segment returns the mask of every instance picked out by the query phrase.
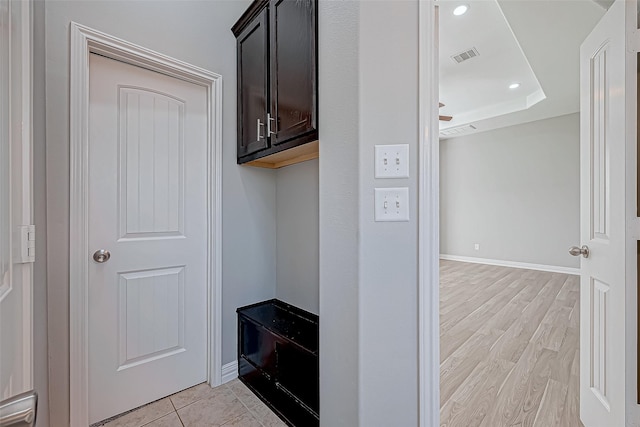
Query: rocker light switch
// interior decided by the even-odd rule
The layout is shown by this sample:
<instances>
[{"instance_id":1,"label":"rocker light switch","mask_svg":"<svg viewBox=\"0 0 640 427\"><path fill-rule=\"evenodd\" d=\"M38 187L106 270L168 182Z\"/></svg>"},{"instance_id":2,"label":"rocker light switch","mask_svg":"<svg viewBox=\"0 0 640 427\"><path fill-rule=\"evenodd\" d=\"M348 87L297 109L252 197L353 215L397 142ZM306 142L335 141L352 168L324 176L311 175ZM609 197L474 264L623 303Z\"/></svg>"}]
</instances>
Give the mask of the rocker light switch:
<instances>
[{"instance_id":1,"label":"rocker light switch","mask_svg":"<svg viewBox=\"0 0 640 427\"><path fill-rule=\"evenodd\" d=\"M375 194L374 198L375 208L375 222L392 221L409 221L409 195L407 186L400 188L375 188Z\"/></svg>"}]
</instances>

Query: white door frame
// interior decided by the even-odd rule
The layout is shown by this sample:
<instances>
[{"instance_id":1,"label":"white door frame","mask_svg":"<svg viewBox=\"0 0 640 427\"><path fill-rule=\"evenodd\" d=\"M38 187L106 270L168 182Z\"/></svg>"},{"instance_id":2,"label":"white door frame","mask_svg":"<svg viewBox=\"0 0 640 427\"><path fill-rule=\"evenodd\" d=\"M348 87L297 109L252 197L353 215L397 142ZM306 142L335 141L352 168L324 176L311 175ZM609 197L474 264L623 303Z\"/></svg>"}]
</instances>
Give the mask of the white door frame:
<instances>
[{"instance_id":1,"label":"white door frame","mask_svg":"<svg viewBox=\"0 0 640 427\"><path fill-rule=\"evenodd\" d=\"M11 1L7 2L9 23L9 57L5 58L9 64L9 92L5 102L8 102L9 128L9 156L11 164L10 171L10 223L15 231L19 226L33 224L33 174L32 161L33 157L32 118L32 84L33 76L32 61L33 43L32 39L33 13L31 1ZM16 255L14 260L10 261L13 272L20 272L19 281L13 276L7 289L0 286L0 300L6 297L14 287L22 289L22 311L19 325L23 340L20 353L24 360L21 371L17 377L18 381L12 386L19 391L27 391L34 387L33 367L33 260L21 259L21 248L20 235L14 231L9 236L11 253Z\"/></svg>"},{"instance_id":2,"label":"white door frame","mask_svg":"<svg viewBox=\"0 0 640 427\"><path fill-rule=\"evenodd\" d=\"M14 2L13 7L10 0L10 9L14 8L18 10L19 29L14 36L20 40L19 51L13 59L20 63L19 76L17 66L12 65L11 84L18 83L20 95L11 98L11 108L12 122L22 124L18 132L11 132L12 141L20 140L22 150L19 156L21 161L20 166L13 165L19 172L19 177L14 174L12 178L16 184L21 186L20 192L21 200L12 200L12 203L21 203L22 224L34 224L33 203L33 142L32 129L33 125L32 102L33 69L31 59L33 48L32 36L33 20L33 11L31 3L26 1ZM29 384L32 389L34 387L33 322L33 264L29 262L20 265L14 264L14 268L22 268L22 285L25 293L23 307L23 334L26 338L23 344L23 356L28 359L23 372L25 384ZM17 48L17 41L12 39L11 46L12 50ZM13 153L11 158L18 158Z\"/></svg>"},{"instance_id":3,"label":"white door frame","mask_svg":"<svg viewBox=\"0 0 640 427\"><path fill-rule=\"evenodd\" d=\"M70 104L70 299L69 303L70 331L70 427L85 427L89 424L88 403L89 399L88 390L88 279L89 255L88 234L89 230L88 203L89 67L89 54L93 53L206 87L208 96L207 167L208 190L207 205L208 218L207 223L207 302L208 330L207 359L208 381L212 386L219 385L222 379L222 326L221 221L221 193L222 115L221 111L222 79L220 75L139 46L76 23L71 22Z\"/></svg>"},{"instance_id":4,"label":"white door frame","mask_svg":"<svg viewBox=\"0 0 640 427\"><path fill-rule=\"evenodd\" d=\"M640 238L640 219L638 213L637 189L638 185L638 150L637 143L638 121L638 73L636 60L640 51L640 30L627 32L626 49L626 75L636 77L627 81L627 94L636 94L626 98L626 120L625 169L626 187L625 196L626 212L625 285L625 319L626 326L625 331L625 373L628 380L626 385L625 402L625 409L627 421L637 422L640 417L640 408L638 404L640 397L640 390L638 386L638 244ZM636 1L626 0L626 28L637 28L638 5Z\"/></svg>"},{"instance_id":5,"label":"white door frame","mask_svg":"<svg viewBox=\"0 0 640 427\"><path fill-rule=\"evenodd\" d=\"M418 271L419 279L418 290L419 298L418 302L419 388L419 427L440 426L440 416L439 293L439 134L438 108L439 88L437 6L435 0L419 0L419 133L418 220Z\"/></svg>"}]
</instances>

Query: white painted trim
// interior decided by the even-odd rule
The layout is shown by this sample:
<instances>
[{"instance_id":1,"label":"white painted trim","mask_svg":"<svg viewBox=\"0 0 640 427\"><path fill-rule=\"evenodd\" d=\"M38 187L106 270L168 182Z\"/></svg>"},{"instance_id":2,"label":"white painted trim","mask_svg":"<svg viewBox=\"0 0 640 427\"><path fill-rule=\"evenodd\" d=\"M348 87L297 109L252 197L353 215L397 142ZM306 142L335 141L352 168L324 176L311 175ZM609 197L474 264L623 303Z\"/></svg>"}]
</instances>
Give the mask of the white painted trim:
<instances>
[{"instance_id":1,"label":"white painted trim","mask_svg":"<svg viewBox=\"0 0 640 427\"><path fill-rule=\"evenodd\" d=\"M574 275L580 275L580 268L575 268L528 263L512 261L489 259L473 257L461 256L444 254L440 254L440 259L447 260L464 262L499 266L533 270Z\"/></svg>"},{"instance_id":2,"label":"white painted trim","mask_svg":"<svg viewBox=\"0 0 640 427\"><path fill-rule=\"evenodd\" d=\"M637 52L638 44L634 44L634 49L626 49L626 75L631 77L626 78L625 87L626 95L625 99L626 107L625 176L626 180L625 185L626 220L627 228L625 247L625 268L626 286L625 290L626 310L625 352L626 374L628 379L625 404L627 420L640 420L640 408L638 401L638 345L638 237L636 233L638 221L637 199L638 191L638 148L637 144L638 120L638 90L637 69ZM637 2L631 1L626 3L625 28L637 28L637 18L639 11ZM635 40L639 40L640 32L634 30Z\"/></svg>"},{"instance_id":3,"label":"white painted trim","mask_svg":"<svg viewBox=\"0 0 640 427\"><path fill-rule=\"evenodd\" d=\"M439 142L438 101L439 94L438 73L438 14L435 0L419 0L419 127L418 216L418 273L419 277L418 290L418 308L419 322L418 326L419 422L420 427L440 426L440 413L439 297Z\"/></svg>"},{"instance_id":4,"label":"white painted trim","mask_svg":"<svg viewBox=\"0 0 640 427\"><path fill-rule=\"evenodd\" d=\"M33 263L21 263L19 255L19 238L14 232L19 226L33 224L33 176L32 157L33 153L32 122L32 88L33 80L32 57L33 46L32 41L33 21L31 1L7 1L5 12L8 20L8 58L3 58L8 61L9 69L8 82L9 92L3 101L7 103L9 137L7 141L10 166L9 171L9 209L10 215L9 222L12 232L8 235L10 254L14 259L10 262L11 275L7 293L0 293L0 301L14 290L21 298L15 297L13 301L21 306L16 311L16 315L8 318L15 320L15 331L21 338L21 347L15 354L20 357L21 370L17 372L12 369L13 379L9 381L9 394L16 394L33 388L34 357L33 352Z\"/></svg>"},{"instance_id":5,"label":"white painted trim","mask_svg":"<svg viewBox=\"0 0 640 427\"><path fill-rule=\"evenodd\" d=\"M238 377L238 360L233 361L228 363L222 366L222 379L221 383L224 384L230 382Z\"/></svg>"},{"instance_id":6,"label":"white painted trim","mask_svg":"<svg viewBox=\"0 0 640 427\"><path fill-rule=\"evenodd\" d=\"M33 18L31 2L21 1L20 3L14 2L14 7L19 8L20 30L20 74L18 78L21 86L20 103L20 137L22 149L21 158L22 162L21 167L22 187L20 192L22 196L21 204L22 224L34 224L33 199L33 143L32 130L33 126L32 101L33 72L32 61L33 44L32 39ZM24 383L30 388L34 388L34 364L33 343L34 327L33 323L34 315L34 305L33 294L34 290L33 275L33 263L21 264L22 272L22 284L24 291L23 302L23 334L26 338L23 342L23 357L26 361L23 372Z\"/></svg>"},{"instance_id":7,"label":"white painted trim","mask_svg":"<svg viewBox=\"0 0 640 427\"><path fill-rule=\"evenodd\" d=\"M87 146L89 126L88 118L89 96L89 54L94 53L174 77L206 87L208 94L208 223L207 235L209 256L207 269L208 285L208 381L213 387L222 383L222 330L221 303L222 291L221 204L222 102L222 79L220 75L72 22L71 26L70 93L70 309L70 427L85 427L89 424L88 403L88 293L86 285L88 281L88 151Z\"/></svg>"}]
</instances>

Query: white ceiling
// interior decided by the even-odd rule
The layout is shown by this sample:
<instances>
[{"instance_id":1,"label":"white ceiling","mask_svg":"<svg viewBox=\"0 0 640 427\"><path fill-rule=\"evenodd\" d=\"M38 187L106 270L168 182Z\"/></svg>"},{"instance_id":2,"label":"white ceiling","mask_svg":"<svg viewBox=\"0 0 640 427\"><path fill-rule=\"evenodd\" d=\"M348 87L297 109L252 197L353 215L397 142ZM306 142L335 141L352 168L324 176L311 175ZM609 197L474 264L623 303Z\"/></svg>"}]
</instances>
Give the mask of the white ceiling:
<instances>
[{"instance_id":1,"label":"white ceiling","mask_svg":"<svg viewBox=\"0 0 640 427\"><path fill-rule=\"evenodd\" d=\"M441 122L441 131L447 128L451 132L459 127L466 129L470 123L476 128L476 132L577 112L579 108L579 46L605 12L604 8L589 0L440 0L440 100L447 105L439 111L455 118L450 122ZM457 65L450 56L472 47L476 48L481 55ZM469 11L461 16L453 16L452 10L461 3L470 5ZM513 82L521 83L520 88L513 90L507 88Z\"/></svg>"}]
</instances>

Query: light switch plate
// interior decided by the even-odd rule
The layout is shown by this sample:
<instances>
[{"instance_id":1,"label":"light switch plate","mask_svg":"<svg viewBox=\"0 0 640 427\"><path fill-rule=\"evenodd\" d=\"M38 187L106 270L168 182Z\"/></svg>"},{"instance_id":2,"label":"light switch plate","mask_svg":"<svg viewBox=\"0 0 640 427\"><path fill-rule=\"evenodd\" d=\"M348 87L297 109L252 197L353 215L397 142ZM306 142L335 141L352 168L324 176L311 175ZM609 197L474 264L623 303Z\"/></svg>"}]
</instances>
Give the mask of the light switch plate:
<instances>
[{"instance_id":1,"label":"light switch plate","mask_svg":"<svg viewBox=\"0 0 640 427\"><path fill-rule=\"evenodd\" d=\"M375 145L375 178L409 178L409 144L396 144L394 145Z\"/></svg>"},{"instance_id":2,"label":"light switch plate","mask_svg":"<svg viewBox=\"0 0 640 427\"><path fill-rule=\"evenodd\" d=\"M407 186L400 188L375 188L374 202L375 206L375 222L394 221L409 221L409 194Z\"/></svg>"}]
</instances>

